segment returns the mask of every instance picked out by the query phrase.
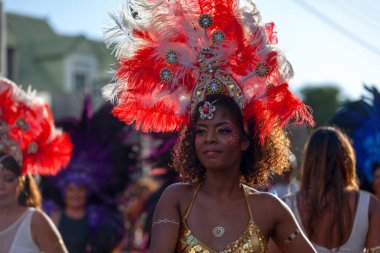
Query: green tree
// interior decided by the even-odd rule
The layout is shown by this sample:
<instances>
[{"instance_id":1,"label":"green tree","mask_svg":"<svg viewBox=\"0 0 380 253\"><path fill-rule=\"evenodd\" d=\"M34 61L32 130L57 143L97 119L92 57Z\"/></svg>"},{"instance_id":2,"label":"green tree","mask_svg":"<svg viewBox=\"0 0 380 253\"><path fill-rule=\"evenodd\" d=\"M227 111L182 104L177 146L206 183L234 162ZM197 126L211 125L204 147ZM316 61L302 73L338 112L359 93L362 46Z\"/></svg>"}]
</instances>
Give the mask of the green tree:
<instances>
[{"instance_id":1,"label":"green tree","mask_svg":"<svg viewBox=\"0 0 380 253\"><path fill-rule=\"evenodd\" d=\"M308 105L313 109L313 114L316 125L317 126L325 125L332 117L335 113L341 104L340 95L340 89L335 85L331 84L327 84L322 86L317 86L315 85L304 88L300 91L303 97L303 102Z\"/></svg>"}]
</instances>

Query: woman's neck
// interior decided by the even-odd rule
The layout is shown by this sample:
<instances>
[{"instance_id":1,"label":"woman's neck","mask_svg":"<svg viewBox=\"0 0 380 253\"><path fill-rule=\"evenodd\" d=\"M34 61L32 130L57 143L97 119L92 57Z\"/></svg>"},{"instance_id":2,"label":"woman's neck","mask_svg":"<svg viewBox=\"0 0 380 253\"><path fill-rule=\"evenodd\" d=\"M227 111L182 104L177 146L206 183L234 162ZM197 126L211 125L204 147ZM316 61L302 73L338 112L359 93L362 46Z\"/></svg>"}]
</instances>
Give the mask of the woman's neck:
<instances>
[{"instance_id":1,"label":"woman's neck","mask_svg":"<svg viewBox=\"0 0 380 253\"><path fill-rule=\"evenodd\" d=\"M240 177L239 176L235 177L228 177L216 176L213 174L211 175L206 175L206 177L203 183L202 187L204 192L211 196L215 197L216 198L240 198L242 192L241 188Z\"/></svg>"},{"instance_id":2,"label":"woman's neck","mask_svg":"<svg viewBox=\"0 0 380 253\"><path fill-rule=\"evenodd\" d=\"M17 213L22 212L24 211L26 207L22 206L21 206L18 204L12 204L14 205L0 206L0 215L4 216L8 216L8 215L12 214L12 215Z\"/></svg>"},{"instance_id":3,"label":"woman's neck","mask_svg":"<svg viewBox=\"0 0 380 253\"><path fill-rule=\"evenodd\" d=\"M64 213L71 218L79 219L83 218L86 214L86 209L82 207L77 208L75 207L66 207Z\"/></svg>"}]
</instances>

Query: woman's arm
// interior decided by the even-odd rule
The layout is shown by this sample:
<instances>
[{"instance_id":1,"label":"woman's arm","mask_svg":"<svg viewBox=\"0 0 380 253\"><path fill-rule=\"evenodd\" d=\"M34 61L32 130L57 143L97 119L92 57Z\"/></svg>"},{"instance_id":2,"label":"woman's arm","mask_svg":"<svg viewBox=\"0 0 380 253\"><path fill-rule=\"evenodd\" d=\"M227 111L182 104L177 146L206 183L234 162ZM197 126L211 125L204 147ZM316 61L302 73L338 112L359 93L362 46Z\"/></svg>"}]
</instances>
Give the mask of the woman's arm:
<instances>
[{"instance_id":1,"label":"woman's arm","mask_svg":"<svg viewBox=\"0 0 380 253\"><path fill-rule=\"evenodd\" d=\"M39 210L37 210L33 215L32 219L31 226L32 237L39 248L41 252L48 253L66 253L68 252L64 244L61 236L56 227L49 217L46 214Z\"/></svg>"},{"instance_id":2,"label":"woman's arm","mask_svg":"<svg viewBox=\"0 0 380 253\"><path fill-rule=\"evenodd\" d=\"M380 246L380 203L378 199L377 199L372 195L370 195L369 214L369 227L366 240L366 248L373 248L377 246Z\"/></svg>"},{"instance_id":3,"label":"woman's arm","mask_svg":"<svg viewBox=\"0 0 380 253\"><path fill-rule=\"evenodd\" d=\"M50 217L53 222L56 226L58 229L60 221L61 217L61 211L59 210L54 210L56 211L51 212Z\"/></svg>"},{"instance_id":4,"label":"woman's arm","mask_svg":"<svg viewBox=\"0 0 380 253\"><path fill-rule=\"evenodd\" d=\"M168 187L163 193L156 207L152 222L152 228L150 250L149 252L154 253L171 253L175 252L179 231L180 222L181 220L179 204L179 198L181 190L180 191L181 185L175 184Z\"/></svg>"},{"instance_id":5,"label":"woman's arm","mask_svg":"<svg viewBox=\"0 0 380 253\"><path fill-rule=\"evenodd\" d=\"M273 212L275 223L271 236L276 245L282 252L287 253L292 253L301 252L306 253L311 252L316 253L316 252L312 245L306 237L302 231L290 209L286 205L286 204L279 199L273 196L272 198Z\"/></svg>"}]
</instances>

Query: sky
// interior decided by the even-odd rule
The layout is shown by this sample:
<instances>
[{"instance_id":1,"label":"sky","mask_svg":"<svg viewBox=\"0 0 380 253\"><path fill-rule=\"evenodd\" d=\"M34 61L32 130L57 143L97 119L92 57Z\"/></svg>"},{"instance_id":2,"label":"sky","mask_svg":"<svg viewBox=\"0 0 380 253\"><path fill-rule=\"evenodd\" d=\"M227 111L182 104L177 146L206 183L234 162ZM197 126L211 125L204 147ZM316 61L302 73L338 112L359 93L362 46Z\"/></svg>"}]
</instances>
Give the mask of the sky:
<instances>
[{"instance_id":1,"label":"sky","mask_svg":"<svg viewBox=\"0 0 380 253\"><path fill-rule=\"evenodd\" d=\"M298 93L302 88L331 84L341 89L343 100L349 99L353 100L367 94L363 87L363 83L374 85L380 89L380 14L380 0L254 0L260 11L264 22L275 21L278 31L279 45L285 52L295 71L295 76L290 83L292 92ZM90 39L102 40L103 29L110 26L110 20L107 13L117 11L122 4L122 0L3 0L6 12L22 14L46 19L57 33L67 35L83 35Z\"/></svg>"}]
</instances>

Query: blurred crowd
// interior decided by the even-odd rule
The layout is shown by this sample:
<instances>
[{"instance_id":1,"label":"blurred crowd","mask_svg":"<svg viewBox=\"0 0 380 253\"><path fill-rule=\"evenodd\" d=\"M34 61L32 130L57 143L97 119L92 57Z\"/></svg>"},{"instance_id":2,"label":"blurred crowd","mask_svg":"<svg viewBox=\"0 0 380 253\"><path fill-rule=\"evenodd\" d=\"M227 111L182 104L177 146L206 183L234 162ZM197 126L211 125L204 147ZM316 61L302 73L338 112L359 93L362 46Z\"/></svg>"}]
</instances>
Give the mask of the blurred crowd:
<instances>
[{"instance_id":1,"label":"blurred crowd","mask_svg":"<svg viewBox=\"0 0 380 253\"><path fill-rule=\"evenodd\" d=\"M81 119L58 119L56 124L71 135L73 146L73 155L67 167L56 175L35 177L42 195L42 210L47 213L55 225L51 227L52 231L58 230L59 234L55 234L54 238L61 238L69 253L127 253L148 252L153 215L159 198L167 186L178 181L177 172L171 167L170 158L171 150L177 139L176 134L146 134L145 145L141 145L141 137L132 128L115 119L111 113L111 106L107 104L94 113L91 108L91 102L86 98ZM305 154L307 159L303 161L303 175L301 175L299 162L294 154L289 154L289 166L284 174L277 176L272 176L265 186L257 186L261 190L270 192L286 201L288 196L305 193L305 189L319 190L314 181L319 174L308 175L314 179L309 182L304 168L311 168L318 163L319 158L335 160L328 156L332 151L326 151L330 147L336 156L341 157L338 148L332 149L333 144L345 143L345 148L351 158L351 168L355 169L355 156L349 143L350 139L337 128L321 128L314 133ZM358 184L363 183L362 188L371 192L380 200L380 157L368 157L370 169L357 171L360 182L355 182L356 177L351 176L352 189L359 190ZM312 141L318 142L327 138L316 134L324 131L333 132L340 137L320 149L314 147ZM6 183L14 180L0 168L0 184L0 199ZM337 177L323 177L330 188L341 180ZM342 114L331 122L338 126L342 120ZM4 156L4 167L9 166L8 156ZM274 245L269 244L271 252L277 252ZM308 201L301 199L300 205L307 205ZM308 164L314 159L315 165ZM20 172L13 172L19 177ZM361 161L361 156L358 160L359 166ZM349 167L345 162L341 163Z\"/></svg>"}]
</instances>

